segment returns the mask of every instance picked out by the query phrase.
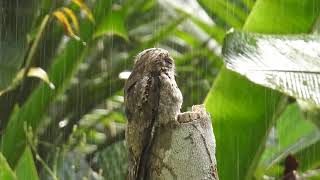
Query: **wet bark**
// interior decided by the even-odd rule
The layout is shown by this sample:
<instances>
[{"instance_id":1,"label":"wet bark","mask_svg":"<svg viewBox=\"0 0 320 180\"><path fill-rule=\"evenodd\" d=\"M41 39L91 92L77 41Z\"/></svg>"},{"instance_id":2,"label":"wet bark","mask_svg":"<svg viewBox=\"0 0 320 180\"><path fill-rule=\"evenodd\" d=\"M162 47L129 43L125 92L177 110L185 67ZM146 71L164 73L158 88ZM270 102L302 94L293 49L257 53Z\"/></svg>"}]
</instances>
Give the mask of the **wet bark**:
<instances>
[{"instance_id":1,"label":"wet bark","mask_svg":"<svg viewBox=\"0 0 320 180\"><path fill-rule=\"evenodd\" d=\"M216 146L210 117L202 105L197 105L193 107L191 112L180 113L178 116L178 122L172 123L159 128L158 134L155 134L154 144L150 156L149 169L150 179L196 179L209 179L218 180L217 165L215 155Z\"/></svg>"}]
</instances>

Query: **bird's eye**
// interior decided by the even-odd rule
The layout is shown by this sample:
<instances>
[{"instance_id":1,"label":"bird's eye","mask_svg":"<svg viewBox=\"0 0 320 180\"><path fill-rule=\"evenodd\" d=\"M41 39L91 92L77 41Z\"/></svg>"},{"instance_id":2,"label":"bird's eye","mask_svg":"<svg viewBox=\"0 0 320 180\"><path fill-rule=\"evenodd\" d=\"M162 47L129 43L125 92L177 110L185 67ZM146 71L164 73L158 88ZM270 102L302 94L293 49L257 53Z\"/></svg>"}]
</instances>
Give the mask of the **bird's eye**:
<instances>
[{"instance_id":1,"label":"bird's eye","mask_svg":"<svg viewBox=\"0 0 320 180\"><path fill-rule=\"evenodd\" d=\"M169 58L165 58L164 61L169 64L172 65L172 60Z\"/></svg>"}]
</instances>

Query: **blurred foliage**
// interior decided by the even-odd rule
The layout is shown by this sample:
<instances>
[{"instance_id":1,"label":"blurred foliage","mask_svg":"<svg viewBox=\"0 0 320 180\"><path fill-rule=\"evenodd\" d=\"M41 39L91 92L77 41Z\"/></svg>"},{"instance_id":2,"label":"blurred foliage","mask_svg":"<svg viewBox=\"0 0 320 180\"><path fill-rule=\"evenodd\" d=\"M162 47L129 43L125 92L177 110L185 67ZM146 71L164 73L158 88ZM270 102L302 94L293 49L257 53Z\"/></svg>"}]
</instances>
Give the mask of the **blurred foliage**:
<instances>
[{"instance_id":1,"label":"blurred foliage","mask_svg":"<svg viewBox=\"0 0 320 180\"><path fill-rule=\"evenodd\" d=\"M16 176L10 167L5 158L6 157L2 157L4 156L0 153L0 178L3 179L16 179Z\"/></svg>"},{"instance_id":2,"label":"blurred foliage","mask_svg":"<svg viewBox=\"0 0 320 180\"><path fill-rule=\"evenodd\" d=\"M16 171L17 179L22 180L31 180L29 179L35 180L39 180L38 175L33 157L33 155L30 148L28 147L27 146L19 161L15 170Z\"/></svg>"},{"instance_id":3,"label":"blurred foliage","mask_svg":"<svg viewBox=\"0 0 320 180\"><path fill-rule=\"evenodd\" d=\"M313 124L318 119L316 114L312 116L313 122L305 122L299 106L295 103L285 108L288 103L285 99L278 108L279 99L284 99L279 93L254 84L238 74L228 71L223 65L221 52L226 31L232 27L240 30L279 34L290 33L309 33L313 28L313 24L319 14L319 3L315 0L272 0L268 1L258 0L169 0L41 0L39 4L31 0L16 1L2 0L0 6L0 25L0 52L2 56L0 60L0 179L125 179L127 166L127 149L124 141L126 121L123 104L123 87L127 74L131 71L135 55L144 49L152 47L160 47L168 50L175 60L177 73L176 79L184 97L182 111L188 110L194 104L205 103L213 118L213 126L216 134L218 167L220 179L250 179L255 175L257 179L281 177L283 168L283 160L287 154L294 154L302 164L298 170L301 175L317 174L320 157L314 151L318 150L320 141L318 130ZM289 128L292 135L286 134ZM30 78L31 74L39 79ZM309 112L304 109L303 113Z\"/></svg>"}]
</instances>

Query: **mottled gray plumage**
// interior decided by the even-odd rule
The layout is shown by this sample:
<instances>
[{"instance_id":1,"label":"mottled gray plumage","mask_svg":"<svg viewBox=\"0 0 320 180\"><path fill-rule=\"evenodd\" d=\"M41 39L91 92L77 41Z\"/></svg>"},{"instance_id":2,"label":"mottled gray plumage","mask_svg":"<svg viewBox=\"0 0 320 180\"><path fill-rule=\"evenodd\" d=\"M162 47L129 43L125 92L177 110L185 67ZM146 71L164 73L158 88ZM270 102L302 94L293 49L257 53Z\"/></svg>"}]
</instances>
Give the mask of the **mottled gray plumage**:
<instances>
[{"instance_id":1,"label":"mottled gray plumage","mask_svg":"<svg viewBox=\"0 0 320 180\"><path fill-rule=\"evenodd\" d=\"M129 166L128 179L148 179L148 159L154 137L154 133L159 126L167 124L170 121L175 121L180 110L182 102L182 96L175 81L175 68L173 59L169 55L167 51L159 48L152 48L143 51L137 55L132 73L125 85L125 104L128 123L126 134L126 138L129 151Z\"/></svg>"}]
</instances>

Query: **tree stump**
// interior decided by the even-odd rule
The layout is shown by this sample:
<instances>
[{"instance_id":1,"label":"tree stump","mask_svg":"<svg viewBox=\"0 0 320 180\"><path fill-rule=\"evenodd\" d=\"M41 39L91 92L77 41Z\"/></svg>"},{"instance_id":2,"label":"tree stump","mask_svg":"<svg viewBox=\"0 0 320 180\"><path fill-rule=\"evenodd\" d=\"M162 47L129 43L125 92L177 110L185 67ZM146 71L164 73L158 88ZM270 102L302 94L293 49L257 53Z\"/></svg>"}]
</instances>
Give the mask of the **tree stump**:
<instances>
[{"instance_id":1,"label":"tree stump","mask_svg":"<svg viewBox=\"0 0 320 180\"><path fill-rule=\"evenodd\" d=\"M154 144L152 148L150 162L150 169L151 179L178 179L185 180L209 179L218 180L217 167L215 156L216 145L210 118L203 105L197 105L192 107L192 112L186 112L178 115L178 122L172 123L159 128L159 129L155 135Z\"/></svg>"}]
</instances>

